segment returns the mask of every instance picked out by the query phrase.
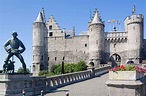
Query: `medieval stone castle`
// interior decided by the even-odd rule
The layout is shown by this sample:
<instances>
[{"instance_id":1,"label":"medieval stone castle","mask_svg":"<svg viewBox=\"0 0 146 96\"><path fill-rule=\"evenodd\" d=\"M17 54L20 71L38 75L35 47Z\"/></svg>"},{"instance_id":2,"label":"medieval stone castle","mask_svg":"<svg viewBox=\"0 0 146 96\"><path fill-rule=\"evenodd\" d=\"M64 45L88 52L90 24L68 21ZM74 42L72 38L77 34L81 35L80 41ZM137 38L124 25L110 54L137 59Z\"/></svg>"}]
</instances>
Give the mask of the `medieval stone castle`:
<instances>
[{"instance_id":1,"label":"medieval stone castle","mask_svg":"<svg viewBox=\"0 0 146 96\"><path fill-rule=\"evenodd\" d=\"M135 63L141 63L141 61L145 59L146 48L145 43L146 43L144 39L144 17L141 13L137 15L133 13L132 15L125 18L124 23L125 31L121 32L117 32L115 29L113 32L105 32L104 29L105 25L100 16L99 15L99 11L95 10L92 18L89 22L88 25L88 29L86 33L78 35L77 37L75 34L75 30L74 26L72 30L68 30L62 29L60 27L55 20L53 16L50 16L49 20L47 23L45 19L44 8L39 14L36 20L34 21L33 26L33 71L34 75L37 75L40 70L49 70L50 66L53 64L60 64L63 62L67 63L71 63L78 62L82 60L88 63L90 62L88 61L93 61L95 65L93 66L98 67L99 64L105 63L112 62L112 64L124 64L129 60L133 61Z\"/></svg>"}]
</instances>

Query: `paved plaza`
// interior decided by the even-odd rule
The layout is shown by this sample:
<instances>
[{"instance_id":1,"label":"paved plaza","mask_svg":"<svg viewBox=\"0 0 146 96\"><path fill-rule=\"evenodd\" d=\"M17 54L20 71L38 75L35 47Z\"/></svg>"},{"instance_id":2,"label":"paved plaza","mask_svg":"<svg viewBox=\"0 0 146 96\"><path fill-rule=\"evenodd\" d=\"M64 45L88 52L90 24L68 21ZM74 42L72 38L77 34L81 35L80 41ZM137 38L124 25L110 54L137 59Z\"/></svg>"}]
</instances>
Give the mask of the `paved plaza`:
<instances>
[{"instance_id":1,"label":"paved plaza","mask_svg":"<svg viewBox=\"0 0 146 96\"><path fill-rule=\"evenodd\" d=\"M47 94L44 96L66 96L66 92L69 92L69 96L108 96L107 87L105 83L108 79L108 74L103 74L105 75L102 75L98 77L91 79L81 82L73 84L60 88L57 88L59 89L53 91L53 92Z\"/></svg>"}]
</instances>

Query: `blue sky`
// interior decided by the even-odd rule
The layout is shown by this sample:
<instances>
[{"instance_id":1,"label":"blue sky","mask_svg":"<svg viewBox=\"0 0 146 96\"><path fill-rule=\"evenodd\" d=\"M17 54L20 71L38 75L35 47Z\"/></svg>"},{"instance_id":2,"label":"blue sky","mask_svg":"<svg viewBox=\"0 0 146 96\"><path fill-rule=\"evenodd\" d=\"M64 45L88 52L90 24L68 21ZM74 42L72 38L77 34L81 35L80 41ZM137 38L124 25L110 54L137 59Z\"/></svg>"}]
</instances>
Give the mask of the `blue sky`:
<instances>
[{"instance_id":1,"label":"blue sky","mask_svg":"<svg viewBox=\"0 0 146 96\"><path fill-rule=\"evenodd\" d=\"M106 21L114 19L119 21L120 23L121 28L122 32L124 30L123 23L126 16L130 16L132 12L132 8L135 3L136 7L136 14L142 14L146 17L146 8L145 3L146 5L146 0L0 0L0 69L2 69L3 63L7 55L3 47L4 43L10 38L12 37L11 35L13 31L17 31L18 35L18 37L24 44L26 48L26 51L22 54L29 69L32 64L32 24L35 20L36 19L39 12L40 12L43 6L44 10L45 8L46 22L52 14L55 18L61 29L62 28L66 28L67 30L71 30L73 26L75 26L76 34L78 34L83 31L87 31L88 27L88 23L90 20L90 16L93 15L93 11L94 11L96 7L100 14L103 21L105 21L105 31L110 31L110 25ZM19 67L23 66L21 64L15 56L16 63L15 65L16 69L16 71ZM144 29L146 29L146 24L144 24ZM144 34L144 35L146 39L146 30Z\"/></svg>"}]
</instances>

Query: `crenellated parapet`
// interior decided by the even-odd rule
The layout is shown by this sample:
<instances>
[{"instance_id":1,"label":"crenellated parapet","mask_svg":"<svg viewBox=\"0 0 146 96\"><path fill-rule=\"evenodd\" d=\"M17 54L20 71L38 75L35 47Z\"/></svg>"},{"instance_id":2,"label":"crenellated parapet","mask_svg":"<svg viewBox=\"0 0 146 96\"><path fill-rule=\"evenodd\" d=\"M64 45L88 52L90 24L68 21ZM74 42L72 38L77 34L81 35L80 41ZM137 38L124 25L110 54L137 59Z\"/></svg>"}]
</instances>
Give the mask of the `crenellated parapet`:
<instances>
[{"instance_id":1,"label":"crenellated parapet","mask_svg":"<svg viewBox=\"0 0 146 96\"><path fill-rule=\"evenodd\" d=\"M139 15L134 15L126 17L125 20L125 24L130 25L128 24L135 23L139 23L143 22L144 16L141 14L137 14Z\"/></svg>"}]
</instances>

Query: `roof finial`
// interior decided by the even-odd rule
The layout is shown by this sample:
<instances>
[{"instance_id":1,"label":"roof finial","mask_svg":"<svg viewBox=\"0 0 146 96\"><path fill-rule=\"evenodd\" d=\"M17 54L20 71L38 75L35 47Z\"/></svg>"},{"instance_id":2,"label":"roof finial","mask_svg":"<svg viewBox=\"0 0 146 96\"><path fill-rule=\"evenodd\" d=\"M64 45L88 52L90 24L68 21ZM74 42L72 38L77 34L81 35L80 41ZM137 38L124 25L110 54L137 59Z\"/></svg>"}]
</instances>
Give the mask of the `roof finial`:
<instances>
[{"instance_id":1,"label":"roof finial","mask_svg":"<svg viewBox=\"0 0 146 96\"><path fill-rule=\"evenodd\" d=\"M99 15L97 8L96 8L94 12L94 15L92 19L91 20L91 24L96 23L102 23L101 17Z\"/></svg>"},{"instance_id":2,"label":"roof finial","mask_svg":"<svg viewBox=\"0 0 146 96\"><path fill-rule=\"evenodd\" d=\"M135 3L132 9L132 14L134 14L136 9Z\"/></svg>"},{"instance_id":3,"label":"roof finial","mask_svg":"<svg viewBox=\"0 0 146 96\"><path fill-rule=\"evenodd\" d=\"M45 12L44 13L44 8L42 8L42 14L44 22L46 23Z\"/></svg>"}]
</instances>

